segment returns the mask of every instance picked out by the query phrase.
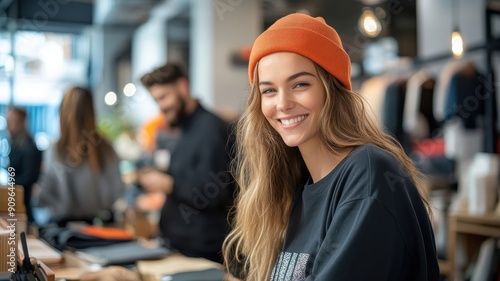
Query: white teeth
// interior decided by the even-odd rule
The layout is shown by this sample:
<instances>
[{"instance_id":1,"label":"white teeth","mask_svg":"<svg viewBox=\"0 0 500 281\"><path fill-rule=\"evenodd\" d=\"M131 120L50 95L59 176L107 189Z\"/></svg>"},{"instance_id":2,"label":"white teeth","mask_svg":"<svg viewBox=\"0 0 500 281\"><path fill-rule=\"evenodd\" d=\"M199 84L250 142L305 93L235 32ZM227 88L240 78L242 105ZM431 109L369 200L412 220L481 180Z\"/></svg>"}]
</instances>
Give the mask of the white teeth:
<instances>
[{"instance_id":1,"label":"white teeth","mask_svg":"<svg viewBox=\"0 0 500 281\"><path fill-rule=\"evenodd\" d=\"M305 114L304 116L302 116L290 119L281 119L281 123L288 126L288 125L292 125L305 119L306 118Z\"/></svg>"}]
</instances>

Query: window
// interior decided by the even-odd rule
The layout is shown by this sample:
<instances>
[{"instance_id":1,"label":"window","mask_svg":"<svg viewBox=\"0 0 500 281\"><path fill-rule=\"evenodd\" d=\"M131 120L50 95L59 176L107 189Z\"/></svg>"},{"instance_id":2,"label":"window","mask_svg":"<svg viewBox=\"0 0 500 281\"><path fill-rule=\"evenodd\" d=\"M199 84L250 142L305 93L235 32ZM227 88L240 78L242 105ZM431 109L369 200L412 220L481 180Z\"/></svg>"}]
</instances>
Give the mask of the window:
<instances>
[{"instance_id":1,"label":"window","mask_svg":"<svg viewBox=\"0 0 500 281\"><path fill-rule=\"evenodd\" d=\"M9 104L26 108L28 115L28 129L33 136L40 150L47 149L49 143L56 140L59 134L58 109L65 89L71 85L86 85L88 81L89 40L80 34L68 33L57 33L28 31L4 32L0 31L0 165L5 169L8 165L8 155L10 148L4 145L8 136L5 119Z\"/></svg>"}]
</instances>

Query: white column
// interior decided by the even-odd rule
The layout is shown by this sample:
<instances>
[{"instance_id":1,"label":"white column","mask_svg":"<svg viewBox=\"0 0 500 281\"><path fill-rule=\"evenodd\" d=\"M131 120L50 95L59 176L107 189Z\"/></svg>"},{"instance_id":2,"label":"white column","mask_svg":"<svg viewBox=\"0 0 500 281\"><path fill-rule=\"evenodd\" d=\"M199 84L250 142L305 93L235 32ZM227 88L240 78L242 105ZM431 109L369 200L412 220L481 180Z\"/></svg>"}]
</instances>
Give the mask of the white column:
<instances>
[{"instance_id":1,"label":"white column","mask_svg":"<svg viewBox=\"0 0 500 281\"><path fill-rule=\"evenodd\" d=\"M134 115L133 121L135 128L139 126L146 120L156 115L159 111L158 107L147 90L141 84L140 79L143 75L164 64L167 62L167 21L162 18L152 18L136 30L132 39L132 58L131 63L132 81L136 86L136 94L131 98L127 99L125 106L126 111Z\"/></svg>"},{"instance_id":2,"label":"white column","mask_svg":"<svg viewBox=\"0 0 500 281\"><path fill-rule=\"evenodd\" d=\"M240 112L244 107L246 98L249 92L247 66L233 65L231 61L232 54L239 51L243 46L251 46L256 38L262 31L263 22L260 1L250 0L192 0L191 15L190 66L191 86L193 95L199 98L204 105L219 112Z\"/></svg>"},{"instance_id":3,"label":"white column","mask_svg":"<svg viewBox=\"0 0 500 281\"><path fill-rule=\"evenodd\" d=\"M202 104L210 108L214 107L214 81L215 77L214 58L214 48L215 42L213 26L214 20L214 12L212 6L212 0L191 0L191 22L190 27L191 31L190 38L190 61L189 72L192 95L199 98Z\"/></svg>"}]
</instances>

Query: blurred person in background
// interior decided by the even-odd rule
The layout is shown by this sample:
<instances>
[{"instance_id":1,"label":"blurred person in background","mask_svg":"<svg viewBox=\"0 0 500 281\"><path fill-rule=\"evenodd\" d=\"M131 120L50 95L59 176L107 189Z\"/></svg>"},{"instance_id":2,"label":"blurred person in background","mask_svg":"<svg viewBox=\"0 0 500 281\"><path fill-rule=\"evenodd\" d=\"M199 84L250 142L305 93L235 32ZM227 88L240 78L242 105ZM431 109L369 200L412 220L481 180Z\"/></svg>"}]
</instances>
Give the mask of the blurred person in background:
<instances>
[{"instance_id":1,"label":"blurred person in background","mask_svg":"<svg viewBox=\"0 0 500 281\"><path fill-rule=\"evenodd\" d=\"M32 137L26 128L27 114L26 110L18 107L10 107L7 116L7 126L10 136L10 145L11 149L9 155L10 168L11 167L15 169L15 175L14 177L16 185L22 185L24 190L24 201L28 222L30 224L34 222L32 207L30 202L31 198L33 184L38 180L40 174L41 160L42 154L38 149Z\"/></svg>"},{"instance_id":2,"label":"blurred person in background","mask_svg":"<svg viewBox=\"0 0 500 281\"><path fill-rule=\"evenodd\" d=\"M111 145L102 136L97 130L96 126L92 93L87 89L79 87L72 87L65 92L60 108L60 139L46 151L43 158L43 169L40 181L40 188L36 195L35 201L37 206L49 208L49 222L54 222L60 225L64 225L71 221L84 221L90 223L97 217L108 221L112 214L112 207L115 201L122 196L124 187L119 170L119 160Z\"/></svg>"},{"instance_id":3,"label":"blurred person in background","mask_svg":"<svg viewBox=\"0 0 500 281\"><path fill-rule=\"evenodd\" d=\"M188 78L179 65L172 63L168 63L142 76L141 82L147 88L159 107L163 117L170 127L179 129L180 136L173 150L165 172L155 169L149 169L139 174L139 183L145 190L153 192L158 191L164 192L167 197L161 213L159 229L167 247L174 249L187 256L194 257L201 257L218 262L222 261L221 249L222 243L229 229L227 216L229 209L233 204L233 194L234 190L233 181L228 171L230 159L229 150L231 146L228 124L214 114L206 110L196 99L191 96Z\"/></svg>"}]
</instances>

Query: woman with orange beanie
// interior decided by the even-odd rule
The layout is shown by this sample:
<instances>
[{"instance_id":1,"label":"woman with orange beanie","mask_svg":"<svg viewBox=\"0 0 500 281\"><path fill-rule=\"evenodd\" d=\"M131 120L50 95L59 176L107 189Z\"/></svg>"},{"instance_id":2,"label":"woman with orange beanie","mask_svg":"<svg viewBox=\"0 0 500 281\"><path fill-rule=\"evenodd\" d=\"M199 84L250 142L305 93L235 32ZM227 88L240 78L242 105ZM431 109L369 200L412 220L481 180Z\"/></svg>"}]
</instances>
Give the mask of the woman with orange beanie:
<instances>
[{"instance_id":1,"label":"woman with orange beanie","mask_svg":"<svg viewBox=\"0 0 500 281\"><path fill-rule=\"evenodd\" d=\"M406 280L424 281L440 280L432 228L428 215L429 205L426 199L426 186L424 178L394 139L382 132L370 117L362 98L351 89L350 72L350 60L336 31L321 18L300 14L291 14L280 19L257 38L251 51L248 74L252 86L247 108L238 123L237 138L237 160L234 171L240 190L235 211L233 227L224 244L225 259L231 273L241 279L251 281L274 280Z\"/></svg>"}]
</instances>

